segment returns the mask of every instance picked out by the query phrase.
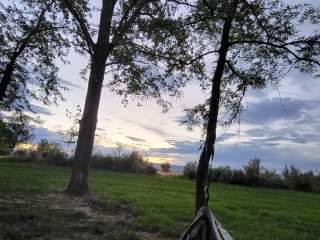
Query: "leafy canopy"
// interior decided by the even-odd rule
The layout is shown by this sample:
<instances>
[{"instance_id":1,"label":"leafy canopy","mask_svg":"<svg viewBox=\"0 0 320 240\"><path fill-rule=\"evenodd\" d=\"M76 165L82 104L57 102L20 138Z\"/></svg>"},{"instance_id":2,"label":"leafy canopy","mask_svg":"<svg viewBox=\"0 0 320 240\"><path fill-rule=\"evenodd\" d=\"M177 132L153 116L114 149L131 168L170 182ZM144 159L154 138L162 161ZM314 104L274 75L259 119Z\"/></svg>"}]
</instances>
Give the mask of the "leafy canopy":
<instances>
[{"instance_id":1,"label":"leafy canopy","mask_svg":"<svg viewBox=\"0 0 320 240\"><path fill-rule=\"evenodd\" d=\"M287 4L280 0L240 0L233 21L228 46L227 60L223 76L221 89L222 93L220 103L223 108L225 119L220 119L224 124L228 124L237 119L240 120L240 113L244 110L242 100L247 90L251 88L261 89L267 86L276 87L283 77L291 70L295 70L315 76L319 74L320 61L319 57L320 49L320 35L318 26L320 22L320 10L309 4ZM206 68L208 79L200 81L205 93L211 85L211 77L216 69L216 63L220 48L220 43L224 21L228 13L229 6L235 0L222 1L208 0L193 1L190 12L185 19L185 25L193 35L195 39L201 39L197 42L205 52L213 53L206 60ZM185 110L187 116L184 122L190 130L197 125L207 129L209 100L203 103ZM303 31L307 25L311 31ZM192 1L184 1L190 4Z\"/></svg>"},{"instance_id":2,"label":"leafy canopy","mask_svg":"<svg viewBox=\"0 0 320 240\"><path fill-rule=\"evenodd\" d=\"M0 39L0 80L2 85L4 76L10 69L13 70L10 81L6 89L4 98L0 103L0 109L8 111L14 110L21 111L25 109L31 109L30 100L38 100L46 104L55 103L62 98L61 90L65 89L61 84L57 76L58 69L57 60L59 59L66 63L66 58L70 44L66 34L67 34L68 25L60 12L60 5L55 1L48 1L38 0L34 1L28 0L19 0L15 1L0 1L0 20L1 24Z\"/></svg>"},{"instance_id":3,"label":"leafy canopy","mask_svg":"<svg viewBox=\"0 0 320 240\"><path fill-rule=\"evenodd\" d=\"M165 99L169 96L179 96L181 87L185 86L186 82L192 79L197 75L198 79L202 77L204 64L198 56L201 52L197 45L190 38L183 25L184 12L179 9L179 4L174 0L159 1L143 0L145 1L127 0L114 0L115 5L112 17L110 32L105 33L109 41L108 50L110 53L107 58L106 67L107 78L105 84L108 89L113 92L124 97L124 103L127 103L129 97L133 97L139 100L144 100L150 98L154 98L166 111L170 103ZM97 9L87 1L82 1L62 0L63 5L69 10L67 15L74 23L74 28L73 30L76 48L79 53L92 55L95 48L98 47L94 40L99 30L99 26L94 24L91 17ZM84 76L91 65L89 63L88 67L82 72Z\"/></svg>"}]
</instances>

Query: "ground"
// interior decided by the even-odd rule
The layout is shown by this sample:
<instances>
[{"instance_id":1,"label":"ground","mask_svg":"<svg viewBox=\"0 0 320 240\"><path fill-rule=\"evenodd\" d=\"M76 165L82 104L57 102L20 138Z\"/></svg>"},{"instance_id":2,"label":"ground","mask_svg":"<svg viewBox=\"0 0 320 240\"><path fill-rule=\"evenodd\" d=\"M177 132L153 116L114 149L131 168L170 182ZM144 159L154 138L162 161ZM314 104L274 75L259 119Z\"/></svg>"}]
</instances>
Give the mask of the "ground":
<instances>
[{"instance_id":1,"label":"ground","mask_svg":"<svg viewBox=\"0 0 320 240\"><path fill-rule=\"evenodd\" d=\"M147 239L178 239L185 228L192 220L194 212L194 182L180 177L142 176L138 175L105 171L92 171L90 185L93 193L83 198L76 198L61 193L67 183L70 172L69 168L51 167L42 165L7 163L1 162L0 167L0 239ZM283 240L319 239L320 233L320 195L316 194L269 189L244 187L220 184L213 184L210 189L210 205L218 218L235 239L256 239L279 239Z\"/></svg>"},{"instance_id":2,"label":"ground","mask_svg":"<svg viewBox=\"0 0 320 240\"><path fill-rule=\"evenodd\" d=\"M57 193L41 194L21 199L21 197L10 195L6 196L0 200L0 207L1 211L0 218L1 223L0 228L0 238L3 239L92 239L137 239L134 233L127 230L127 226L129 226L131 217L130 213L122 212L119 216L114 212L97 210L93 210L91 205L96 201L88 197L84 198L76 198L70 197L64 194Z\"/></svg>"}]
</instances>

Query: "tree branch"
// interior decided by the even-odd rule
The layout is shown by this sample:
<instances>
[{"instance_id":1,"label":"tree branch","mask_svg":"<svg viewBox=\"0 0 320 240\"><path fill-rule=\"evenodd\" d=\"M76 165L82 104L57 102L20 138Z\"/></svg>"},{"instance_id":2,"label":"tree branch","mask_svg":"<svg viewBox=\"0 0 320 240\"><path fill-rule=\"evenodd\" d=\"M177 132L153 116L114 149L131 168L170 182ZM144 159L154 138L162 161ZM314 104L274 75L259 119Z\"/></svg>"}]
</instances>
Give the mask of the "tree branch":
<instances>
[{"instance_id":1,"label":"tree branch","mask_svg":"<svg viewBox=\"0 0 320 240\"><path fill-rule=\"evenodd\" d=\"M267 42L258 40L239 40L237 41L229 42L229 46L240 44L250 44L255 45L253 44L260 45L265 45L276 48L285 50L286 52L290 54L298 60L301 61L310 62L320 66L320 62L314 59L300 56L296 53L287 47L294 44L291 43L277 44L271 42ZM297 42L292 42L295 43Z\"/></svg>"},{"instance_id":2,"label":"tree branch","mask_svg":"<svg viewBox=\"0 0 320 240\"><path fill-rule=\"evenodd\" d=\"M196 5L191 4L186 1L185 2L177 0L168 0L168 2L172 2L182 5L186 5L187 6L196 8L198 6Z\"/></svg>"},{"instance_id":3,"label":"tree branch","mask_svg":"<svg viewBox=\"0 0 320 240\"><path fill-rule=\"evenodd\" d=\"M65 4L67 8L71 14L78 23L83 34L85 38L85 40L88 46L90 54L92 54L95 46L95 44L92 38L88 28L86 24L86 22L82 15L78 13L76 9L74 7L69 1L70 0L62 0Z\"/></svg>"},{"instance_id":4,"label":"tree branch","mask_svg":"<svg viewBox=\"0 0 320 240\"><path fill-rule=\"evenodd\" d=\"M117 28L116 33L112 41L112 46L116 46L118 42L123 36L124 34L127 30L133 23L136 19L138 15L139 15L141 10L147 1L148 0L142 1L140 1L140 5L135 10L127 20L125 20L128 16L130 12L133 8L136 3L137 5L138 0L134 0L132 4L130 6L128 10L124 15L121 20L119 25Z\"/></svg>"}]
</instances>

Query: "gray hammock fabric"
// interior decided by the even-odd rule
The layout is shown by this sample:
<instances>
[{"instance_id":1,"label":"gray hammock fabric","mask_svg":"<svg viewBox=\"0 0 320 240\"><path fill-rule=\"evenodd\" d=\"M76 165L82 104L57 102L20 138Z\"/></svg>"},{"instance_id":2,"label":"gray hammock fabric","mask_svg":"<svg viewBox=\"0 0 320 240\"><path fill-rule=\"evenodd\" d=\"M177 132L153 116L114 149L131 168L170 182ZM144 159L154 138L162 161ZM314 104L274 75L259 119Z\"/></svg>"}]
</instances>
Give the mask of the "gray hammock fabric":
<instances>
[{"instance_id":1,"label":"gray hammock fabric","mask_svg":"<svg viewBox=\"0 0 320 240\"><path fill-rule=\"evenodd\" d=\"M180 240L233 240L231 236L229 234L222 226L218 221L212 212L206 207L202 207L198 212L197 216L196 217L192 223L186 231L182 236Z\"/></svg>"}]
</instances>

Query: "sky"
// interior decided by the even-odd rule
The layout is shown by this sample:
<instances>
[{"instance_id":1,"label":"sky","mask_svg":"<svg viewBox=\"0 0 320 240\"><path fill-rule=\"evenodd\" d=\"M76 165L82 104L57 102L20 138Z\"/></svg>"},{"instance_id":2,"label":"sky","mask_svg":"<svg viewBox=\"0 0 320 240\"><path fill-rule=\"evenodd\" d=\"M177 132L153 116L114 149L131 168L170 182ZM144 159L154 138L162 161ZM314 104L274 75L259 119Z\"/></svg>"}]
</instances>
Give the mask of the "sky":
<instances>
[{"instance_id":1,"label":"sky","mask_svg":"<svg viewBox=\"0 0 320 240\"><path fill-rule=\"evenodd\" d=\"M285 164L294 165L304 170L320 170L320 113L319 109L320 101L320 80L297 72L291 72L282 79L277 89L268 88L257 91L249 91L244 101L245 109L241 123L232 125L227 128L219 127L214 165L228 165L234 168L240 168L252 158L260 158L263 166L280 171ZM101 97L94 151L112 155L120 143L126 151L137 150L152 162L169 162L175 165L183 165L190 161L197 161L200 155L201 133L200 128L190 132L178 121L184 116L183 109L203 102L205 97L201 90L196 82L190 82L183 90L183 95L179 98L170 100L173 106L168 113L162 113L162 109L153 101L143 102L142 106L134 101L124 106L121 98L112 94L105 88ZM88 59L71 51L68 57L71 64L65 65L59 62L60 69L59 76L70 90L62 92L67 100L56 105L47 106L34 102L33 109L37 111L43 121L42 126L37 126L34 132L35 136L32 143L36 143L44 137L53 142L61 142L61 138L56 132L69 128L72 123L65 115L67 109L74 111L77 105L83 107L85 98L87 82L80 78L79 72L87 64ZM106 75L105 82L112 76Z\"/></svg>"}]
</instances>

